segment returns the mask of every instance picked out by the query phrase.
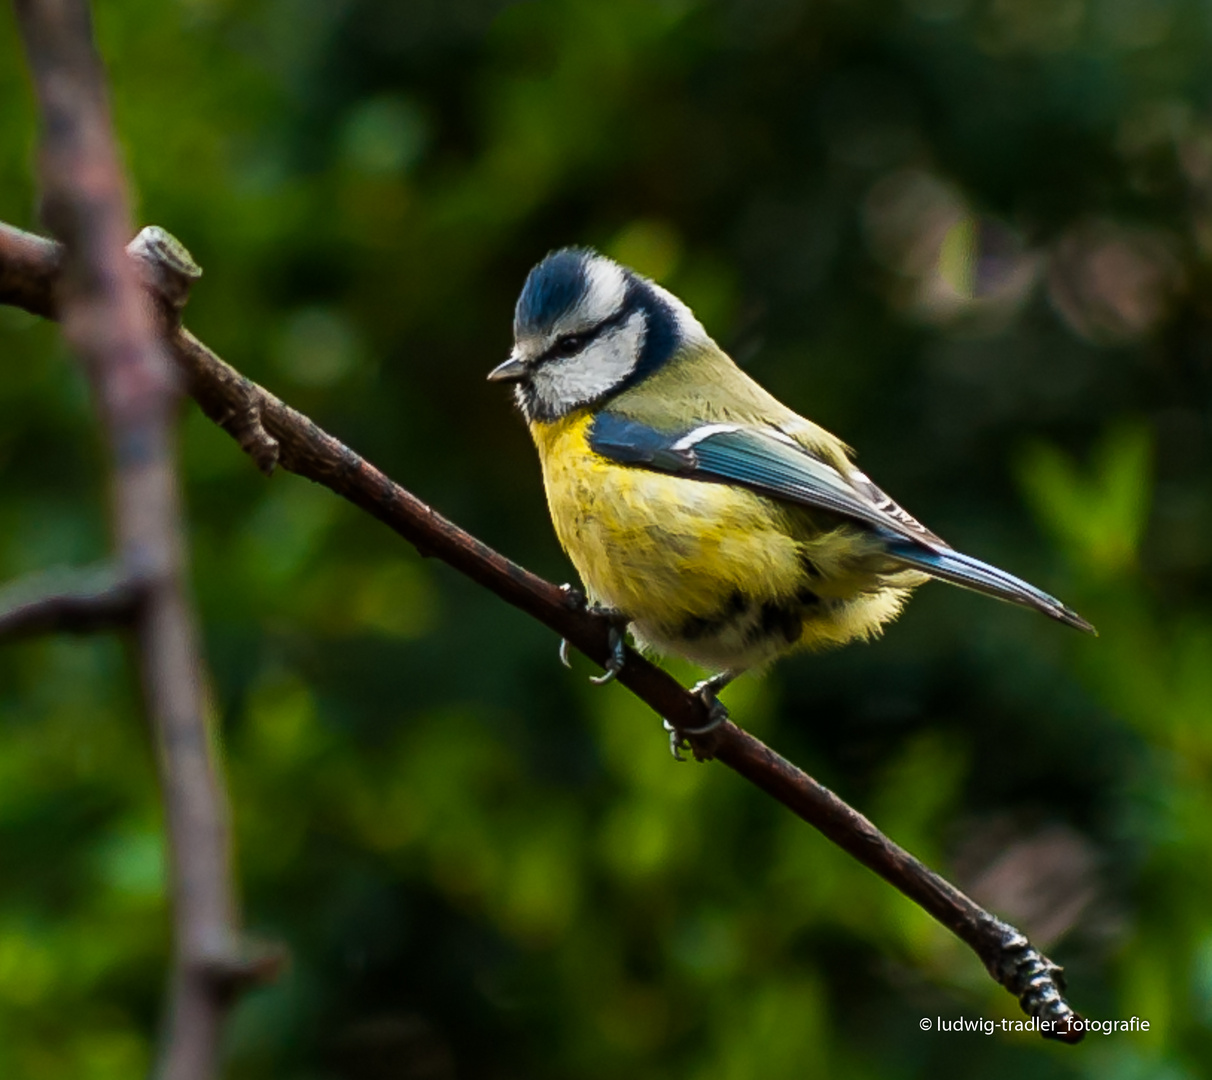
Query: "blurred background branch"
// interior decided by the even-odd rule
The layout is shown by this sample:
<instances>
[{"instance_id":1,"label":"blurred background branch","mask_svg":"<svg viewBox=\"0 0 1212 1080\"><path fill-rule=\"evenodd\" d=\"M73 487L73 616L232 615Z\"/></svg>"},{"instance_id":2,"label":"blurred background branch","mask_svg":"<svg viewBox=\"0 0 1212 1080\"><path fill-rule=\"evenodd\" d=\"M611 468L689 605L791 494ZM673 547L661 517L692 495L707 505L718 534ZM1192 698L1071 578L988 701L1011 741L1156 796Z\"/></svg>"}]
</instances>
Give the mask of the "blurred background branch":
<instances>
[{"instance_id":1,"label":"blurred background branch","mask_svg":"<svg viewBox=\"0 0 1212 1080\"><path fill-rule=\"evenodd\" d=\"M87 370L105 437L115 549L109 588L47 594L8 612L7 622L48 631L130 625L149 726L157 742L171 861L174 905L174 960L159 1076L167 1080L207 1080L217 1074L221 1029L236 987L254 973L239 935L226 800L203 693L204 666L185 578L186 539L181 511L174 434L177 406L176 376L157 334L134 264L124 253L130 225L121 167L111 129L101 62L93 44L87 0L18 0L16 8L42 119L40 162L43 219L62 243L61 271L40 304L55 306L65 337Z\"/></svg>"},{"instance_id":2,"label":"blurred background branch","mask_svg":"<svg viewBox=\"0 0 1212 1080\"><path fill-rule=\"evenodd\" d=\"M84 633L130 627L135 620L142 591L140 583L128 577L115 580L111 568L105 567L98 571L64 575L47 575L16 583L0 593L0 639L46 633Z\"/></svg>"}]
</instances>

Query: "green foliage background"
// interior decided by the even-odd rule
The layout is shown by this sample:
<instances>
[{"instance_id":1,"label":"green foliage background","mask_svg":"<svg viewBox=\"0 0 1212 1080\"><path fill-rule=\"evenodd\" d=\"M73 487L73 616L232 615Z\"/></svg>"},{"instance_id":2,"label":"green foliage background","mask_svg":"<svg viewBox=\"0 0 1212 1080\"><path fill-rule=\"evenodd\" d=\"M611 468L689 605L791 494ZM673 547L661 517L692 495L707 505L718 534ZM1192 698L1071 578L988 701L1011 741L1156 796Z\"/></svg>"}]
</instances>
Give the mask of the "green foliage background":
<instances>
[{"instance_id":1,"label":"green foliage background","mask_svg":"<svg viewBox=\"0 0 1212 1080\"><path fill-rule=\"evenodd\" d=\"M927 587L880 643L784 663L727 698L739 719L871 815L893 837L1044 938L1088 1016L1147 1018L1148 1034L1092 1035L1077 1049L1020 1036L921 1033L918 1019L1018 1015L971 955L905 900L720 766L674 765L657 721L619 688L595 689L557 664L553 636L317 488L286 474L267 481L190 406L183 436L194 577L227 759L249 927L291 947L289 974L239 1005L227 1045L232 1078L899 1078L952 1075L1179 1079L1205 1075L1212 1048L1212 442L1212 9L1193 0L174 0L127 0L96 12L141 220L169 227L206 267L187 320L206 342L485 540L556 581L571 576L547 523L533 451L506 398L482 377L508 350L512 302L529 266L556 245L593 243L666 282L762 382L861 449L862 467L951 542L1054 590L1100 626L1096 641L955 589ZM0 653L0 1077L122 1080L145 1072L153 1053L168 946L160 807L123 646L113 640L43 640ZM0 309L0 579L101 558L107 545L104 494L86 388L51 326ZM36 228L31 97L8 7L0 15L0 219Z\"/></svg>"}]
</instances>

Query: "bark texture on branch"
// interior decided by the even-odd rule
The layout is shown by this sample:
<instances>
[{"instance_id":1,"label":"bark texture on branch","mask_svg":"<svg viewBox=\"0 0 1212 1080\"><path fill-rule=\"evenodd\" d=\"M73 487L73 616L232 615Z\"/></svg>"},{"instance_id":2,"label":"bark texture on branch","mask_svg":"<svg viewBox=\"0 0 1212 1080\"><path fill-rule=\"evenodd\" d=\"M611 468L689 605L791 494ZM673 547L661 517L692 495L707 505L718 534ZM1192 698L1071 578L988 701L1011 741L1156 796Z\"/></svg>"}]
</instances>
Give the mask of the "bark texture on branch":
<instances>
[{"instance_id":1,"label":"bark texture on branch","mask_svg":"<svg viewBox=\"0 0 1212 1080\"><path fill-rule=\"evenodd\" d=\"M176 323L178 308L166 300L160 304L171 350L190 394L210 418L230 433L266 473L277 465L324 485L380 520L426 555L436 557L551 628L600 665L606 662L610 650L608 621L588 611L565 591L525 570L453 524L310 420L243 376ZM1035 949L1021 933L988 912L896 844L839 797L735 724L727 722L703 737L687 736L697 756L721 761L780 802L928 912L973 949L996 981L1013 993L1026 1013L1040 1020L1042 1035L1071 1043L1082 1040L1079 1018L1063 996L1062 970ZM681 731L707 722L704 704L662 670L630 649L618 680ZM52 266L57 253L53 243L22 235L22 252L40 244L44 269Z\"/></svg>"}]
</instances>

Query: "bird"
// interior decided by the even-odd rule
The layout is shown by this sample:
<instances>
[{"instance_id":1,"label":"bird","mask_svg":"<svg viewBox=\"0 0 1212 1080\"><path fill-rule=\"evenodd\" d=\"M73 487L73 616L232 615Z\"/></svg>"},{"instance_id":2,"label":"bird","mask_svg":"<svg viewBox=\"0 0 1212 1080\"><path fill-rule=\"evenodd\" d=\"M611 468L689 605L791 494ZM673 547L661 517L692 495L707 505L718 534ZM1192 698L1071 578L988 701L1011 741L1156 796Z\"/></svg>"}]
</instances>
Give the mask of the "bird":
<instances>
[{"instance_id":1,"label":"bird","mask_svg":"<svg viewBox=\"0 0 1212 1080\"><path fill-rule=\"evenodd\" d=\"M736 365L683 302L660 285L588 247L554 250L530 270L516 304L510 357L489 372L489 381L509 384L537 449L550 515L559 541L580 576L586 600L611 620L611 651L605 673L593 681L608 682L625 664L624 629L642 652L680 656L713 673L691 689L707 706L708 723L679 733L666 723L675 757L685 734L703 734L728 717L717 695L734 678L796 650L838 646L877 635L899 613L913 589L934 578L1039 611L1060 623L1094 634L1094 627L1062 602L1023 580L952 548L880 489L855 465L848 445L782 403Z\"/></svg>"}]
</instances>

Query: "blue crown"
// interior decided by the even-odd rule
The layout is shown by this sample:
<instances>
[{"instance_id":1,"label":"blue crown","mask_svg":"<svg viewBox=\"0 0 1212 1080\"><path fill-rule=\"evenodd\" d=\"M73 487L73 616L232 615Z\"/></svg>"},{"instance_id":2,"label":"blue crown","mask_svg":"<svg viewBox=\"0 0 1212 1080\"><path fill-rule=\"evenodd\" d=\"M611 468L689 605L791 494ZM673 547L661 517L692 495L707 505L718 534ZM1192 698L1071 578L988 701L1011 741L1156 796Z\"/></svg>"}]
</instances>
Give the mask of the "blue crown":
<instances>
[{"instance_id":1,"label":"blue crown","mask_svg":"<svg viewBox=\"0 0 1212 1080\"><path fill-rule=\"evenodd\" d=\"M548 328L561 316L572 310L585 294L588 286L586 268L588 261L597 254L585 248L566 248L551 253L530 271L516 305L514 322L516 334L538 333Z\"/></svg>"}]
</instances>

